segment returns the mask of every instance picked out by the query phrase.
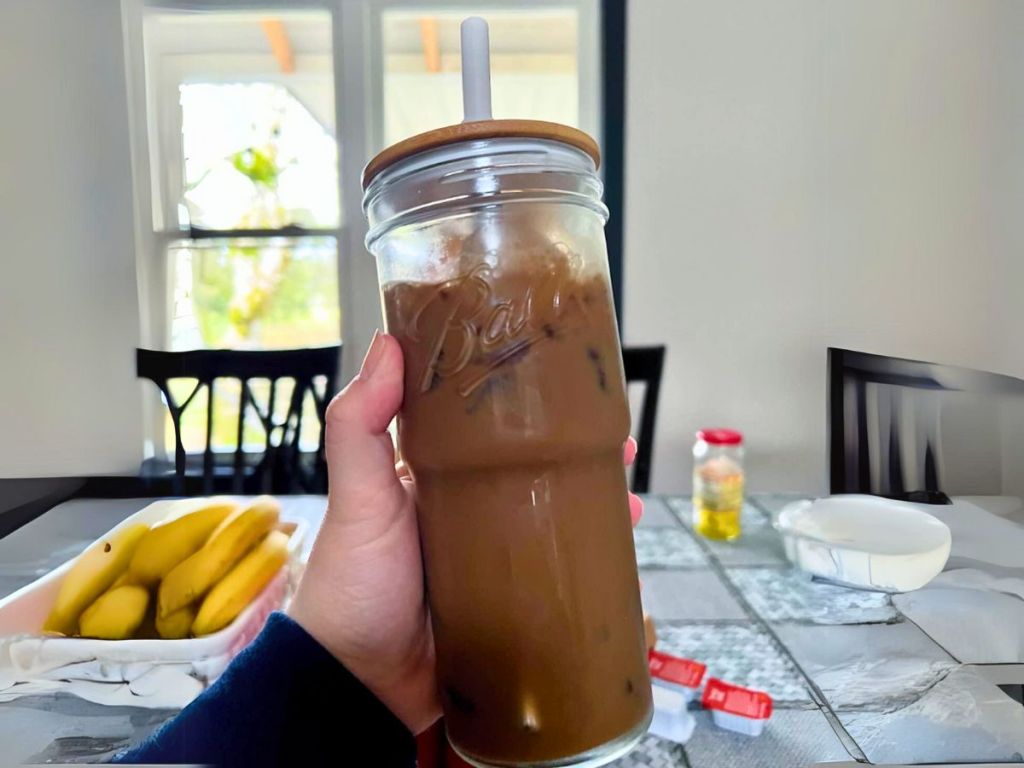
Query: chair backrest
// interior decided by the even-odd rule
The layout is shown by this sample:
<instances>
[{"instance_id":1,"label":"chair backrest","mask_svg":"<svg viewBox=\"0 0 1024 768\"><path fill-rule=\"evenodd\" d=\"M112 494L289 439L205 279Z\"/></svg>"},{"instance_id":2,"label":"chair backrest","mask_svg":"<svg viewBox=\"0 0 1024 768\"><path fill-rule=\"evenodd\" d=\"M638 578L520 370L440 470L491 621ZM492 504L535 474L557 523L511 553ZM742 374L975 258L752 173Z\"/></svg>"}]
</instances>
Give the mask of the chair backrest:
<instances>
[{"instance_id":1,"label":"chair backrest","mask_svg":"<svg viewBox=\"0 0 1024 768\"><path fill-rule=\"evenodd\" d=\"M338 374L341 346L263 351L201 350L171 352L136 349L137 376L153 381L160 390L170 412L175 438L175 492L184 493L188 457L182 439L182 416L201 390L206 389L206 436L202 456L202 493L214 493L214 473L219 466L213 451L215 388L218 379L233 379L240 382L240 398L237 420L233 427L236 438L232 457L230 489L234 492L271 492L275 493L324 492L326 488L326 466L324 452L324 423L327 404L334 391ZM243 434L247 416L254 416L262 426L265 436L263 450L255 469L248 465L246 453L243 449ZM315 451L304 455L300 449L304 403L308 393L312 400L318 425L318 445ZM171 393L170 382L175 379L195 380L191 393L179 401ZM275 416L283 381L293 382L283 419ZM263 403L253 386L254 380L269 380L268 394Z\"/></svg>"},{"instance_id":2,"label":"chair backrest","mask_svg":"<svg viewBox=\"0 0 1024 768\"><path fill-rule=\"evenodd\" d=\"M641 382L645 385L639 420L639 428L636 435L638 450L633 472L632 489L638 493L646 493L649 489L655 427L666 346L623 347L623 358L626 383Z\"/></svg>"},{"instance_id":3,"label":"chair backrest","mask_svg":"<svg viewBox=\"0 0 1024 768\"><path fill-rule=\"evenodd\" d=\"M1021 496L1024 489L1024 380L972 369L833 348L828 348L828 438L831 493L866 493L925 503L948 503L951 495Z\"/></svg>"}]
</instances>

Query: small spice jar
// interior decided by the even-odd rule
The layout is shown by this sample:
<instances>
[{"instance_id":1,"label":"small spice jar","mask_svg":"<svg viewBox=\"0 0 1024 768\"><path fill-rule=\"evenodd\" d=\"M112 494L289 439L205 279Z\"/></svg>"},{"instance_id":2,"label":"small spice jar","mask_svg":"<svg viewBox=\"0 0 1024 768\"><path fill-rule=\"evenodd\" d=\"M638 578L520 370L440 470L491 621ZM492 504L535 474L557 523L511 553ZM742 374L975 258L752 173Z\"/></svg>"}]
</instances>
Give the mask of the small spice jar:
<instances>
[{"instance_id":1,"label":"small spice jar","mask_svg":"<svg viewBox=\"0 0 1024 768\"><path fill-rule=\"evenodd\" d=\"M741 514L744 492L743 451L743 435L739 431L722 428L708 428L697 431L693 451L694 461L693 484L693 524L696 531L709 539L728 540L737 538L741 532Z\"/></svg>"}]
</instances>

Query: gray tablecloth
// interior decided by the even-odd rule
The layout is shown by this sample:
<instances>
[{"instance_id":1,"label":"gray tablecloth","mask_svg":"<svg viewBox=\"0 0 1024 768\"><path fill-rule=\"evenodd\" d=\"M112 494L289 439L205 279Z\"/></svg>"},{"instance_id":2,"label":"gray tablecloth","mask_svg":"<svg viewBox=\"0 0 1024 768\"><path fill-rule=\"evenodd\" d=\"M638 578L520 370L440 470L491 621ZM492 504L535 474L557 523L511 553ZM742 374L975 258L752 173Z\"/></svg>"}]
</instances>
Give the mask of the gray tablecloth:
<instances>
[{"instance_id":1,"label":"gray tablecloth","mask_svg":"<svg viewBox=\"0 0 1024 768\"><path fill-rule=\"evenodd\" d=\"M898 598L815 581L789 566L771 520L784 504L798 497L754 497L743 511L743 536L733 543L710 542L692 533L692 506L686 498L650 498L635 537L645 606L657 622L659 649L705 661L712 675L771 693L777 709L763 734L755 740L716 729L701 713L693 738L684 748L651 737L616 765L623 767L690 765L699 768L739 765L778 768L853 759L878 764L1024 762L1024 708L996 686L989 668L974 667L944 647L901 613ZM1007 648L999 662L1014 662L1017 637L1010 626L992 642L990 627L961 628L960 646ZM956 606L933 599L936 626L957 625ZM993 596L980 592L969 597L977 604L991 608ZM961 527L972 530L971 521L960 521Z\"/></svg>"},{"instance_id":2,"label":"gray tablecloth","mask_svg":"<svg viewBox=\"0 0 1024 768\"><path fill-rule=\"evenodd\" d=\"M648 497L645 515L635 535L645 608L657 621L660 649L705 661L712 675L770 692L777 708L765 732L756 740L717 729L701 711L692 740L684 747L651 737L616 764L622 768L671 766L785 768L852 759L874 763L1024 762L1024 709L998 688L995 668L966 665L963 648L944 647L901 613L900 599L816 582L789 568L770 518L792 497L756 496L743 512L744 535L735 543L713 543L694 535L690 526L691 509L688 499ZM0 706L0 739L7 761L84 762L100 760L147 735L174 712L105 707L62 696L24 699ZM0 542L0 598L40 576L145 504L149 500L86 500L64 503ZM288 514L301 516L318 527L324 508L323 497L283 498ZM931 611L942 619L949 604L932 599Z\"/></svg>"}]
</instances>

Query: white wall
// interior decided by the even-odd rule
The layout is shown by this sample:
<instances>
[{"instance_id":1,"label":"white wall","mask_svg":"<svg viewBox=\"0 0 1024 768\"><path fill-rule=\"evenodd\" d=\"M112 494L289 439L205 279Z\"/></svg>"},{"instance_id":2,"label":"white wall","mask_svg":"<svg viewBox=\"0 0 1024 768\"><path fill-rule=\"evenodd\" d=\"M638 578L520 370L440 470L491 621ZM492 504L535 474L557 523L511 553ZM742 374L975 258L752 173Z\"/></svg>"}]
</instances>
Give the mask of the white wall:
<instances>
[{"instance_id":1,"label":"white wall","mask_svg":"<svg viewBox=\"0 0 1024 768\"><path fill-rule=\"evenodd\" d=\"M655 457L654 484L658 491L688 490L693 430L703 425L729 425L747 432L750 486L759 490L820 492L826 489L825 410L826 346L837 346L1024 375L1024 350L1019 339L1024 292L1021 161L1024 130L1024 5L1013 0L774 0L770 3L711 0L632 0L629 19L624 333L628 343L666 343L669 347Z\"/></svg>"},{"instance_id":2,"label":"white wall","mask_svg":"<svg viewBox=\"0 0 1024 768\"><path fill-rule=\"evenodd\" d=\"M656 450L655 487L662 491L688 489L692 431L703 424L730 423L749 433L752 486L761 489L821 491L825 474L825 347L834 345L1024 374L1020 337L1024 300L1024 178L1021 143L1024 132L1024 4L1011 0L750 0L630 0L625 329L630 343L664 342L670 345ZM4 234L0 284L0 477L134 470L141 456L141 415L132 354L139 332L120 6L115 1L7 0L0 7L0 225Z\"/></svg>"},{"instance_id":3,"label":"white wall","mask_svg":"<svg viewBox=\"0 0 1024 768\"><path fill-rule=\"evenodd\" d=\"M141 458L141 417L133 354L139 331L133 237L130 157L120 7L116 2L61 0L5 0L0 7L0 168L0 230L3 234L0 289L0 478L136 471Z\"/></svg>"}]
</instances>

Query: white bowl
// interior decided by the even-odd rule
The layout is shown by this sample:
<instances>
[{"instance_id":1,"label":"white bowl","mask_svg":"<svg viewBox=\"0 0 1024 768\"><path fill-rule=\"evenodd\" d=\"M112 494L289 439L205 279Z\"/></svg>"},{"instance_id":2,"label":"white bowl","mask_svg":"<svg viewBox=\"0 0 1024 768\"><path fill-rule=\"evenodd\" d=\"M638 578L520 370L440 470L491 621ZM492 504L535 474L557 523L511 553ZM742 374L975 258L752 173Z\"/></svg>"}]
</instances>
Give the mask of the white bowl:
<instances>
[{"instance_id":1,"label":"white bowl","mask_svg":"<svg viewBox=\"0 0 1024 768\"><path fill-rule=\"evenodd\" d=\"M797 567L816 576L851 586L888 592L906 592L921 588L942 571L950 554L951 536L949 528L934 516L908 504L869 495L836 495L813 501L802 501L785 506L775 524L783 537L787 556Z\"/></svg>"}]
</instances>

